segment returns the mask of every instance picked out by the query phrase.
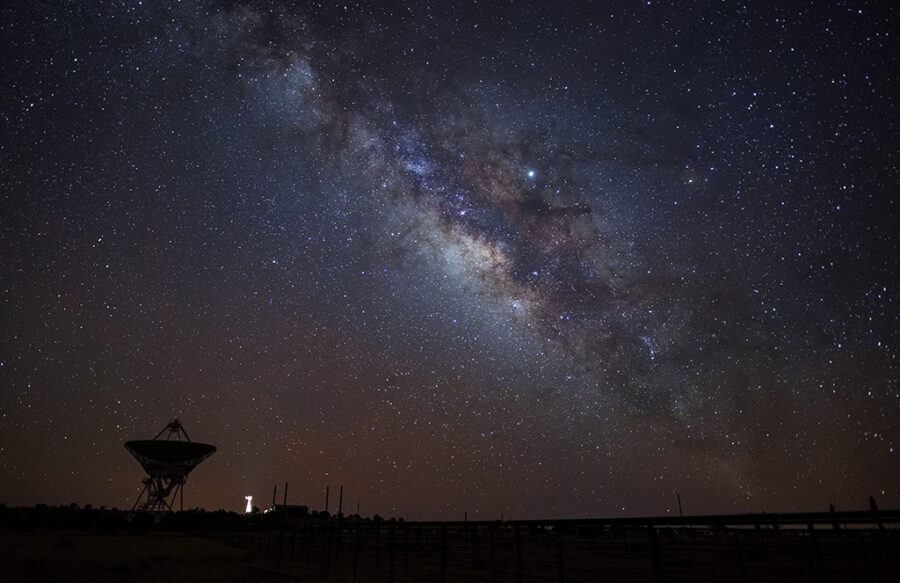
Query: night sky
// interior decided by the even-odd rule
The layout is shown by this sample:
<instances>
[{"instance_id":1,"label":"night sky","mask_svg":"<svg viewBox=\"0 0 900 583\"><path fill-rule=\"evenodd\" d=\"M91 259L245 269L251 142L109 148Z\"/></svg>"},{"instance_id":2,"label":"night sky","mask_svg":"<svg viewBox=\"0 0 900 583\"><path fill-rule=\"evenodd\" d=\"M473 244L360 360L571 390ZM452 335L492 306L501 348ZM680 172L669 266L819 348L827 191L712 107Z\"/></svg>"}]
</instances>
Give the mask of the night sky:
<instances>
[{"instance_id":1,"label":"night sky","mask_svg":"<svg viewBox=\"0 0 900 583\"><path fill-rule=\"evenodd\" d=\"M289 482L289 502L324 508L324 489L344 486L344 511L424 519L561 518L677 514L677 492L687 514L866 509L870 493L882 508L900 506L900 312L898 308L898 19L891 2L385 2L371 3L188 2L14 2L2 7L0 180L0 501L10 505L87 503L130 509L144 473L122 444L152 437L177 416L193 439L219 447L188 479L184 506L243 510L246 494L266 506L275 483Z\"/></svg>"}]
</instances>

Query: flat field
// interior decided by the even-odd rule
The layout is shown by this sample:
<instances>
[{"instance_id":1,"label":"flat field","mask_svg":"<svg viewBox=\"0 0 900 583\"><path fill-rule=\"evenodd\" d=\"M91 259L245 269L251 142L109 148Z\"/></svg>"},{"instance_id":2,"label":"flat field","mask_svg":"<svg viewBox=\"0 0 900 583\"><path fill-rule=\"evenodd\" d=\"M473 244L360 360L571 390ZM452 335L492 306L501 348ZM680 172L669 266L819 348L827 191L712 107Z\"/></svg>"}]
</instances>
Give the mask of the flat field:
<instances>
[{"instance_id":1,"label":"flat field","mask_svg":"<svg viewBox=\"0 0 900 583\"><path fill-rule=\"evenodd\" d=\"M204 583L222 582L321 581L319 576L287 575L258 561L248 560L249 552L196 536L179 533L154 532L147 534L126 533L108 534L45 531L41 532L0 532L0 582L50 582L55 581L72 583L105 582L181 582Z\"/></svg>"}]
</instances>

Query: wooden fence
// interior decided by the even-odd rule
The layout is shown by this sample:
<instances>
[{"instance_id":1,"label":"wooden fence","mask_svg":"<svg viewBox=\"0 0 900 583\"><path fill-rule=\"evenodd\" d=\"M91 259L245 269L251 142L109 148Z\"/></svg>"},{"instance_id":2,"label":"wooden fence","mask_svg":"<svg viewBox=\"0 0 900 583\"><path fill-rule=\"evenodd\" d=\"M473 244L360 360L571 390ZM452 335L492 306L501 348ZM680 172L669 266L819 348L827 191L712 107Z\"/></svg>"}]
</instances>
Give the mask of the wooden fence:
<instances>
[{"instance_id":1,"label":"wooden fence","mask_svg":"<svg viewBox=\"0 0 900 583\"><path fill-rule=\"evenodd\" d=\"M754 581L875 582L900 580L900 510L873 515L861 512L767 515L707 516L684 518L491 522L416 522L328 520L291 522L277 518L214 535L220 542L246 550L264 568L288 575L327 575L329 580L373 582L479 582L490 583L636 581L732 581L742 583Z\"/></svg>"}]
</instances>

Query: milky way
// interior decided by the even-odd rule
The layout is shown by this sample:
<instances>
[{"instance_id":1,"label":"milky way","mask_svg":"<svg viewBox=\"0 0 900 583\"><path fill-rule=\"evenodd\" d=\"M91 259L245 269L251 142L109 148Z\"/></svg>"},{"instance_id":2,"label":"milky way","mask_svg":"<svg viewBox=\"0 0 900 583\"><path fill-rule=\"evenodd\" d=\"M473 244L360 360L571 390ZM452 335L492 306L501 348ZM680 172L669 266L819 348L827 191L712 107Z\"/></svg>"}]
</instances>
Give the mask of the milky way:
<instances>
[{"instance_id":1,"label":"milky way","mask_svg":"<svg viewBox=\"0 0 900 583\"><path fill-rule=\"evenodd\" d=\"M3 9L2 303L0 502L130 505L140 490L140 470L121 443L153 436L173 417L220 451L192 475L185 504L240 509L248 493L262 499L274 483L289 481L296 502L322 507L324 486L343 486L364 512L427 518L636 515L671 512L678 492L691 512L781 511L863 507L871 493L886 507L900 503L896 444L900 405L897 383L897 189L895 16L887 4L678 7L654 3L572 4L565 11L540 4L336 5L184 2L173 6L17 7Z\"/></svg>"}]
</instances>

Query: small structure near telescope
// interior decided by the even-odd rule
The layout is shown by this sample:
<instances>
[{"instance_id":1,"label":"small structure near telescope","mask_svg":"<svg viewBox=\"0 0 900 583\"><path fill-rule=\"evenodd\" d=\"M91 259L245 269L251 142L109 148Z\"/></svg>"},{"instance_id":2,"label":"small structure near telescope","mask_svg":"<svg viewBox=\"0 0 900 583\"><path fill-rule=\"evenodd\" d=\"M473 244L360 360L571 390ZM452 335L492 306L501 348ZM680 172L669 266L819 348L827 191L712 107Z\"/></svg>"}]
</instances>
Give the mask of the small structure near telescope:
<instances>
[{"instance_id":1,"label":"small structure near telescope","mask_svg":"<svg viewBox=\"0 0 900 583\"><path fill-rule=\"evenodd\" d=\"M143 481L144 489L132 508L147 511L172 511L176 498L180 499L180 508L183 509L183 488L188 474L198 465L216 451L216 447L205 443L192 442L179 421L175 419L151 440L137 440L125 442L125 447L139 462L148 475ZM165 433L167 437L159 439Z\"/></svg>"}]
</instances>

